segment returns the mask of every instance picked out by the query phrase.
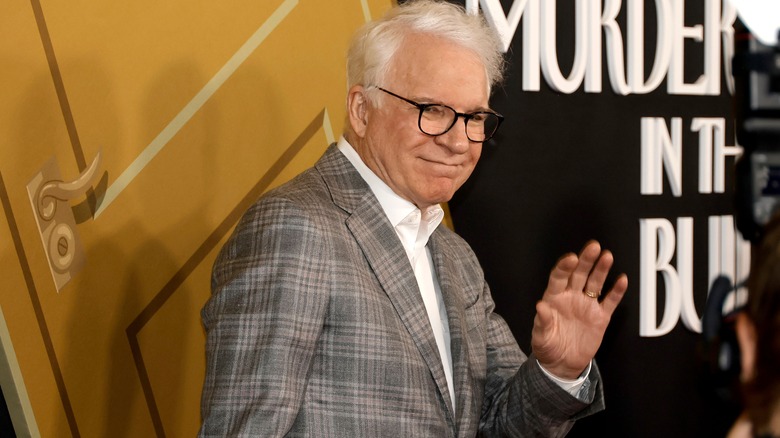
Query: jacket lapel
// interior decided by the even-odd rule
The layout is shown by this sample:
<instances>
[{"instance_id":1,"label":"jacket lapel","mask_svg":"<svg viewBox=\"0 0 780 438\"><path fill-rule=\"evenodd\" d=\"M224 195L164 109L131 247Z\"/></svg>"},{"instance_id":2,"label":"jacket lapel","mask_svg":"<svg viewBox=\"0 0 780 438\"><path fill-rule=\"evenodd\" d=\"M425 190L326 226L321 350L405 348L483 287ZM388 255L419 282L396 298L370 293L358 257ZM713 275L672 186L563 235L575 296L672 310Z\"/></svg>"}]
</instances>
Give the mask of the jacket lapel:
<instances>
[{"instance_id":1,"label":"jacket lapel","mask_svg":"<svg viewBox=\"0 0 780 438\"><path fill-rule=\"evenodd\" d=\"M453 409L440 356L423 301L411 266L401 243L375 196L360 175L335 146L331 146L320 161L316 165L331 193L335 204L350 214L346 224L367 259L380 283L429 368L447 408L447 415L453 423Z\"/></svg>"},{"instance_id":2,"label":"jacket lapel","mask_svg":"<svg viewBox=\"0 0 780 438\"><path fill-rule=\"evenodd\" d=\"M466 290L459 276L453 274L459 271L449 253L444 249L442 231L438 230L432 234L429 244L447 313L450 332L450 336L453 370L453 384L456 396L458 430L464 430L463 419L471 418L473 413L480 414L471 386L470 370L468 364L468 350L469 346L466 338L468 327L466 327L465 306L461 291ZM465 430L470 430L467 426Z\"/></svg>"}]
</instances>

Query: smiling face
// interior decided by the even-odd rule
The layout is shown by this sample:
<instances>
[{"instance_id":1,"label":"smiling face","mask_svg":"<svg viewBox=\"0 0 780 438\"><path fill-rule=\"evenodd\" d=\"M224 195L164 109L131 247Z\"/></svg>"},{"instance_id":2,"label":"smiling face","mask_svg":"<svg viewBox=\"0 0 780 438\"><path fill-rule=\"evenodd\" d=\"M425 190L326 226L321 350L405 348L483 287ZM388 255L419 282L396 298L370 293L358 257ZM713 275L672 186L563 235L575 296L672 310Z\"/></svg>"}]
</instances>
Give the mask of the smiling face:
<instances>
[{"instance_id":1,"label":"smiling face","mask_svg":"<svg viewBox=\"0 0 780 438\"><path fill-rule=\"evenodd\" d=\"M468 141L462 117L447 133L434 137L422 133L417 126L419 110L411 104L383 93L377 105L373 105L365 96L366 91L382 93L357 84L350 90L348 107L351 131L347 133L347 138L370 169L376 174L397 194L423 209L435 204L448 201L471 174L480 156L482 144ZM488 109L488 85L485 69L477 55L447 40L423 34L411 34L405 38L392 61L383 84L373 84L420 103L443 103L463 114Z\"/></svg>"}]
</instances>

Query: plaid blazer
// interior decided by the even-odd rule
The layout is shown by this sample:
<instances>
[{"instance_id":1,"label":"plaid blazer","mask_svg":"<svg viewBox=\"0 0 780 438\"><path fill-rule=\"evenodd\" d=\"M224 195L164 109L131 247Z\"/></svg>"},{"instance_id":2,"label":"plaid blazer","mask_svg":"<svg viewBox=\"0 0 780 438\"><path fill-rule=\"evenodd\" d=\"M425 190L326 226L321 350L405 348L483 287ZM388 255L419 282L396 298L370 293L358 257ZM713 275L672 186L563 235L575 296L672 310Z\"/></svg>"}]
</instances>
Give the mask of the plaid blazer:
<instances>
[{"instance_id":1,"label":"plaid blazer","mask_svg":"<svg viewBox=\"0 0 780 438\"><path fill-rule=\"evenodd\" d=\"M584 388L584 403L562 390L543 375L536 360L527 360L502 318L493 312L495 306L477 259L466 242L445 227L439 227L428 241L446 307L450 331L456 405L453 409L438 350L413 272L401 243L373 193L348 160L332 145L315 165L290 182L265 195L246 212L215 262L212 278L212 295L201 312L207 336L206 374L201 403L203 422L199 436L414 437L563 436L577 419L603 408L598 369L594 366Z\"/></svg>"}]
</instances>

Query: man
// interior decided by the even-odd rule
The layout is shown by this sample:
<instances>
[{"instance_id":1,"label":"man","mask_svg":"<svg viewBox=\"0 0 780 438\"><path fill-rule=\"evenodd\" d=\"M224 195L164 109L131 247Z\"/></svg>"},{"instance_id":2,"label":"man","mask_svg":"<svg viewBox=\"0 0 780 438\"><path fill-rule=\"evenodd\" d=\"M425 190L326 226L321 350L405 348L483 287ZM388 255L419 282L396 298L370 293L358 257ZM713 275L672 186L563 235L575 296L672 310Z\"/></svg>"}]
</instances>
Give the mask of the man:
<instances>
[{"instance_id":1,"label":"man","mask_svg":"<svg viewBox=\"0 0 780 438\"><path fill-rule=\"evenodd\" d=\"M360 30L351 45L348 62L349 85L345 137L329 148L315 166L258 201L245 215L215 263L212 281L213 295L202 312L207 335L207 372L202 401L203 417L202 436L441 437L564 435L576 420L603 408L600 378L593 359L612 313L626 291L627 279L622 275L601 302L597 299L612 263L612 256L591 241L578 256L570 253L557 262L537 311L532 337L533 353L529 359L521 352L504 321L493 312L494 304L475 255L463 240L440 224L443 213L438 204L447 201L470 175L480 155L483 142L492 136L501 118L487 107L491 86L500 79L502 59L497 40L481 18L465 14L461 7L426 0L406 3Z\"/></svg>"}]
</instances>

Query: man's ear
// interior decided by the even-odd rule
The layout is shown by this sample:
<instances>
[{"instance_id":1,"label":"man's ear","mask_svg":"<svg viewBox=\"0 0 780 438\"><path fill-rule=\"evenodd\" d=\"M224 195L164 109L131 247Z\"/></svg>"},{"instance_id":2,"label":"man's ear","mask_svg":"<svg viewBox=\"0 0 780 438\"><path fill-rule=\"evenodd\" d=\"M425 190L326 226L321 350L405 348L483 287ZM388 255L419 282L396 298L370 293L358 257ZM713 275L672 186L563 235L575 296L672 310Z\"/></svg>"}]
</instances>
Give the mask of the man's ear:
<instances>
[{"instance_id":1,"label":"man's ear","mask_svg":"<svg viewBox=\"0 0 780 438\"><path fill-rule=\"evenodd\" d=\"M740 377L742 381L751 381L754 375L754 371L756 354L756 329L754 323L744 311L737 314L735 328L740 351L741 371Z\"/></svg>"},{"instance_id":2,"label":"man's ear","mask_svg":"<svg viewBox=\"0 0 780 438\"><path fill-rule=\"evenodd\" d=\"M366 94L366 89L361 85L355 85L349 89L347 100L347 109L349 122L353 132L359 137L364 137L367 128L368 116L368 107L369 103Z\"/></svg>"}]
</instances>

